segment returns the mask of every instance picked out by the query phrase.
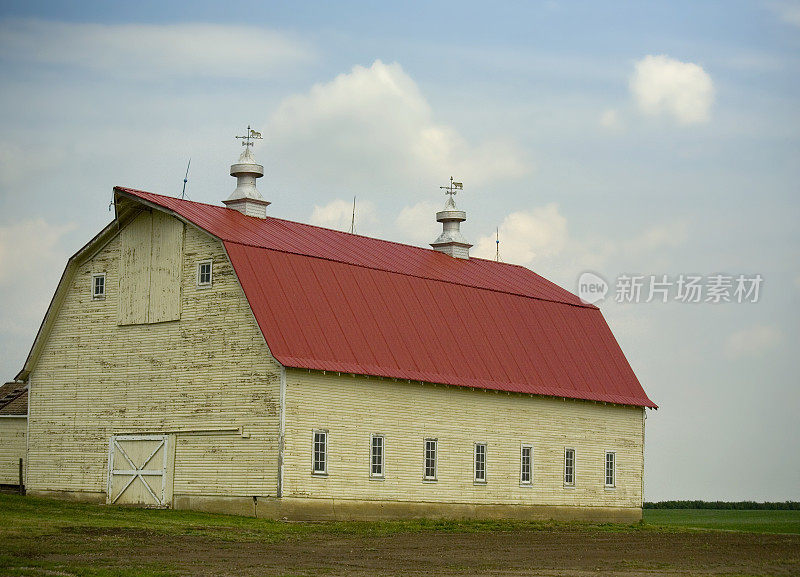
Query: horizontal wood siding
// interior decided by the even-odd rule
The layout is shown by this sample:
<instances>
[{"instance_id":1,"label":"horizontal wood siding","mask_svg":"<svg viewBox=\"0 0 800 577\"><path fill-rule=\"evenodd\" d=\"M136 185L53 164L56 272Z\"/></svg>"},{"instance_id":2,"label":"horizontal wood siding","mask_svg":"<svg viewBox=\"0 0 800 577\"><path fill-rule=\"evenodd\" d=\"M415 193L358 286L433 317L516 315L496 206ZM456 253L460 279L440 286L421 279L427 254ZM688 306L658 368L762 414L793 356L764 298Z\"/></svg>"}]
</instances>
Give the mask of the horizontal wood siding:
<instances>
[{"instance_id":1,"label":"horizontal wood siding","mask_svg":"<svg viewBox=\"0 0 800 577\"><path fill-rule=\"evenodd\" d=\"M23 417L0 417L0 484L10 484L15 485L19 483L19 459L23 458L23 466L26 467L26 437L27 419Z\"/></svg>"},{"instance_id":2,"label":"horizontal wood siding","mask_svg":"<svg viewBox=\"0 0 800 577\"><path fill-rule=\"evenodd\" d=\"M327 373L287 370L284 495L301 497L483 503L511 503L619 507L640 507L642 498L643 444L643 409L579 401L509 394ZM312 476L312 435L315 428L328 430L328 477ZM385 434L385 481L369 479L370 434ZM436 483L423 482L425 438L438 438L438 479ZM520 486L520 445L529 444L534 447L533 485ZM486 484L476 484L473 479L473 454L475 442L486 443ZM576 487L564 488L563 476L565 446L576 449ZM606 451L616 451L617 486L613 489L604 488L604 460Z\"/></svg>"},{"instance_id":3,"label":"horizontal wood siding","mask_svg":"<svg viewBox=\"0 0 800 577\"><path fill-rule=\"evenodd\" d=\"M118 235L89 261L79 265L30 380L30 430L28 486L32 490L50 490L106 492L109 437L115 433L146 432L177 433L173 492L180 494L244 496L276 494L277 481L280 372L261 335L221 243L194 228L186 226L182 254L172 269L180 271L181 319L175 322L117 325L118 300L132 295L118 292L121 250L123 266L130 260L127 250ZM196 262L213 259L213 287L202 289L196 287ZM164 228L153 237L169 236L171 245L177 244L176 222L183 238L183 224L171 218L154 220L156 227ZM108 291L105 300L91 300L91 273L105 272ZM160 269L152 276L168 278L167 270ZM240 427L244 434L217 431ZM171 262L171 255L160 255L159 262ZM152 273L148 270L137 270L142 279Z\"/></svg>"}]
</instances>

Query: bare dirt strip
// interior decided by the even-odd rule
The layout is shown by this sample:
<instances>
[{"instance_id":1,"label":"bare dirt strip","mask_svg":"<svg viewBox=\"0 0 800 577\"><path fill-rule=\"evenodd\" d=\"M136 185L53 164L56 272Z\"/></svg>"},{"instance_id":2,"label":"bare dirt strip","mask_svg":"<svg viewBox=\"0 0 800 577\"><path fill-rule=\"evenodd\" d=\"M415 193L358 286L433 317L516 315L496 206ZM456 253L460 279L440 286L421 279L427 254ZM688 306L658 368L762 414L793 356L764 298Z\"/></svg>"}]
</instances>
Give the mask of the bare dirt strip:
<instances>
[{"instance_id":1,"label":"bare dirt strip","mask_svg":"<svg viewBox=\"0 0 800 577\"><path fill-rule=\"evenodd\" d=\"M629 576L652 575L800 575L800 535L784 535L710 531L661 532L656 530L615 532L563 529L536 531L458 533L430 532L402 533L389 536L347 536L313 533L273 543L229 541L197 536L167 536L149 531L78 528L38 538L25 553L41 561L120 568L135 565L182 575L216 576L311 575L503 575L581 576L588 575Z\"/></svg>"}]
</instances>

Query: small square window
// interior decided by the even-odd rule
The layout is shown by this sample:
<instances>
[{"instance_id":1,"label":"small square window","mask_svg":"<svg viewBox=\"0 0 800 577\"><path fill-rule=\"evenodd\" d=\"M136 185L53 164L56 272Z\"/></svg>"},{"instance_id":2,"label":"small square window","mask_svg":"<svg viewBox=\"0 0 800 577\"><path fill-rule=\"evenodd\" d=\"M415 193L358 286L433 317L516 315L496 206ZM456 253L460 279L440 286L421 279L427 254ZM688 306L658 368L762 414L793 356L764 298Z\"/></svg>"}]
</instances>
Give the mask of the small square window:
<instances>
[{"instance_id":1,"label":"small square window","mask_svg":"<svg viewBox=\"0 0 800 577\"><path fill-rule=\"evenodd\" d=\"M371 455L370 476L374 478L384 478L384 451L385 439L383 435L373 434L371 437Z\"/></svg>"},{"instance_id":2,"label":"small square window","mask_svg":"<svg viewBox=\"0 0 800 577\"><path fill-rule=\"evenodd\" d=\"M105 290L105 273L92 274L92 298L95 300L101 300L105 298L106 291Z\"/></svg>"},{"instance_id":3,"label":"small square window","mask_svg":"<svg viewBox=\"0 0 800 577\"><path fill-rule=\"evenodd\" d=\"M474 483L486 483L486 461L487 447L486 443L475 443L474 448Z\"/></svg>"},{"instance_id":4,"label":"small square window","mask_svg":"<svg viewBox=\"0 0 800 577\"><path fill-rule=\"evenodd\" d=\"M616 465L615 460L616 453L612 451L606 451L605 456L605 486L610 488L615 487L616 476L615 474Z\"/></svg>"},{"instance_id":5,"label":"small square window","mask_svg":"<svg viewBox=\"0 0 800 577\"><path fill-rule=\"evenodd\" d=\"M197 273L197 287L204 288L212 286L212 261L210 260L198 262Z\"/></svg>"},{"instance_id":6,"label":"small square window","mask_svg":"<svg viewBox=\"0 0 800 577\"><path fill-rule=\"evenodd\" d=\"M312 469L312 474L317 475L327 475L327 431L321 430L315 430L313 436L313 446Z\"/></svg>"},{"instance_id":7,"label":"small square window","mask_svg":"<svg viewBox=\"0 0 800 577\"><path fill-rule=\"evenodd\" d=\"M429 481L437 481L437 449L438 441L435 439L425 439L424 444L425 451L424 480Z\"/></svg>"},{"instance_id":8,"label":"small square window","mask_svg":"<svg viewBox=\"0 0 800 577\"><path fill-rule=\"evenodd\" d=\"M564 467L564 485L570 487L575 485L575 449L569 448L565 448Z\"/></svg>"},{"instance_id":9,"label":"small square window","mask_svg":"<svg viewBox=\"0 0 800 577\"><path fill-rule=\"evenodd\" d=\"M520 484L524 485L528 485L532 484L533 478L533 447L530 445L522 445L521 448Z\"/></svg>"}]
</instances>

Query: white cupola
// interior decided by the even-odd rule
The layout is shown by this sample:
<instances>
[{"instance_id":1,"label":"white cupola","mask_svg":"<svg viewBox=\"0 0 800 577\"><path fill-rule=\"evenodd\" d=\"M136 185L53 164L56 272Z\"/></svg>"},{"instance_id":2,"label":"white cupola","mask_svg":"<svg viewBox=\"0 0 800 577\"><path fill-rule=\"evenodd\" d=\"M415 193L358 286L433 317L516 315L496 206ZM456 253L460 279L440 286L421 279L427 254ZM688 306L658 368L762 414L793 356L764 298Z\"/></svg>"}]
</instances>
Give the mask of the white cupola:
<instances>
[{"instance_id":1,"label":"white cupola","mask_svg":"<svg viewBox=\"0 0 800 577\"><path fill-rule=\"evenodd\" d=\"M456 192L463 189L463 184L459 182L454 182L451 176L450 185L441 187L449 197L443 210L436 213L436 221L443 223L443 231L431 245L434 250L444 253L456 258L469 259L469 250L472 246L463 236L460 230L460 223L466 220L466 212L457 209L454 199Z\"/></svg>"},{"instance_id":2,"label":"white cupola","mask_svg":"<svg viewBox=\"0 0 800 577\"><path fill-rule=\"evenodd\" d=\"M230 174L237 178L237 186L228 199L223 201L227 207L238 211L246 215L261 218L266 218L266 207L271 203L263 199L256 187L256 179L264 176L264 167L256 162L251 150L254 140L262 138L260 133L248 127L246 136L237 136L236 139L242 139L242 145L246 147L239 158L237 163L231 165Z\"/></svg>"}]
</instances>

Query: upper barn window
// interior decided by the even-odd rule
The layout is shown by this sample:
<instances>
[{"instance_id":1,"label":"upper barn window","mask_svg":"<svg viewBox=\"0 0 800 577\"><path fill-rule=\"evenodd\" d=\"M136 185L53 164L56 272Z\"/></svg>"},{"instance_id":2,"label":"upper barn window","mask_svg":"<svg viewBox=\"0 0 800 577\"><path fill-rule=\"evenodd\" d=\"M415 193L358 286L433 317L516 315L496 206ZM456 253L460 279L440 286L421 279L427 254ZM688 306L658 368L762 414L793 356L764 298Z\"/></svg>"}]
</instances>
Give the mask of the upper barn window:
<instances>
[{"instance_id":1,"label":"upper barn window","mask_svg":"<svg viewBox=\"0 0 800 577\"><path fill-rule=\"evenodd\" d=\"M212 261L210 260L199 262L197 268L197 286L200 288L210 287L212 284Z\"/></svg>"},{"instance_id":2,"label":"upper barn window","mask_svg":"<svg viewBox=\"0 0 800 577\"><path fill-rule=\"evenodd\" d=\"M105 287L105 280L106 276L105 273L98 273L92 275L92 299L97 300L104 299L106 294Z\"/></svg>"}]
</instances>

